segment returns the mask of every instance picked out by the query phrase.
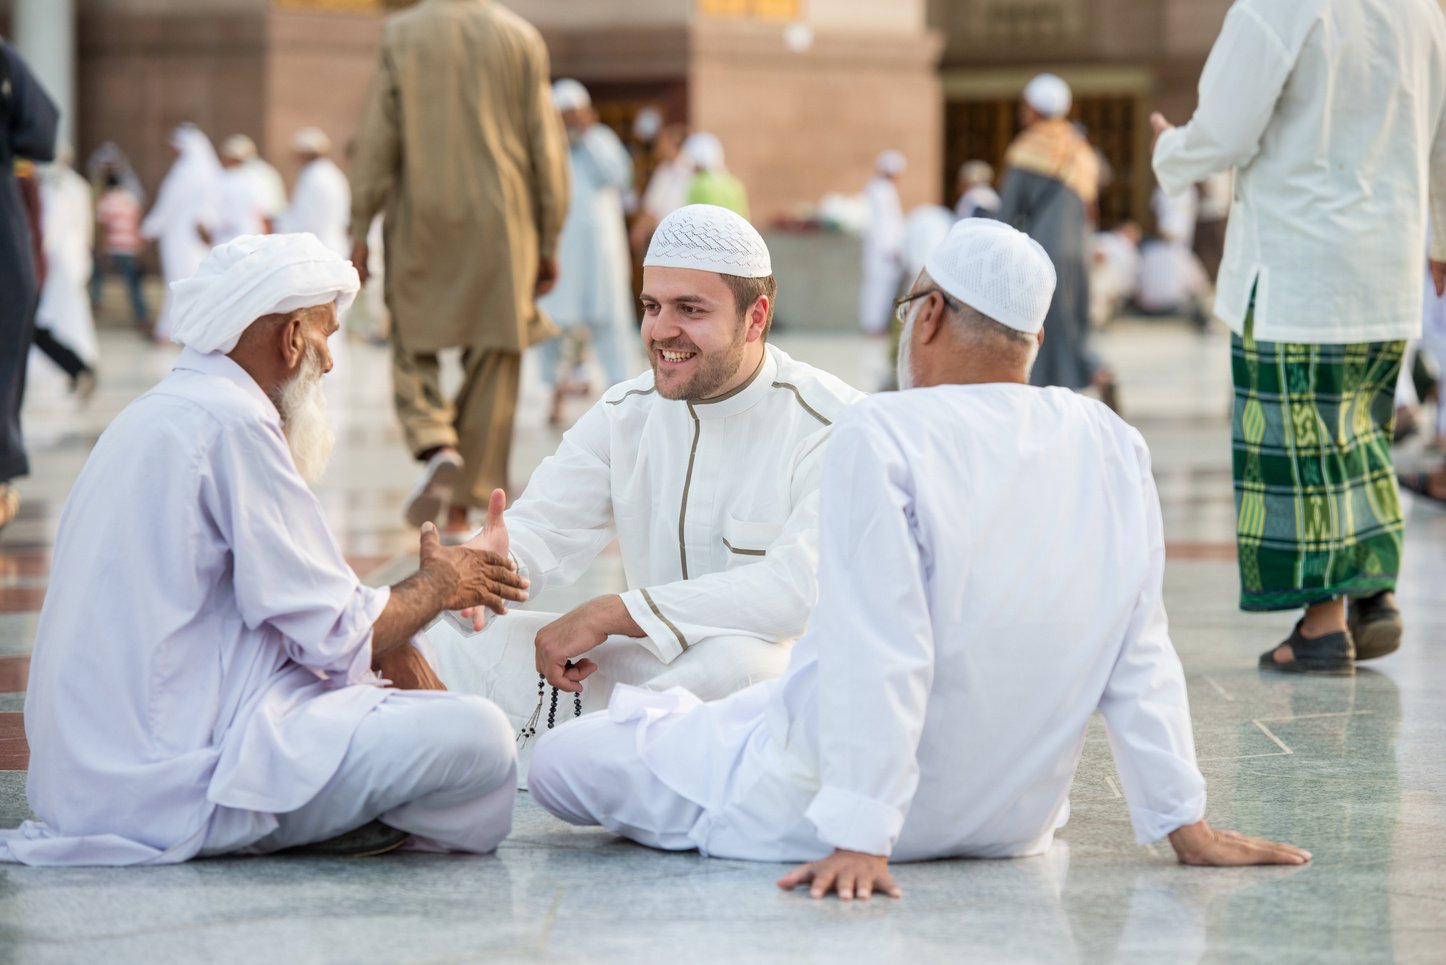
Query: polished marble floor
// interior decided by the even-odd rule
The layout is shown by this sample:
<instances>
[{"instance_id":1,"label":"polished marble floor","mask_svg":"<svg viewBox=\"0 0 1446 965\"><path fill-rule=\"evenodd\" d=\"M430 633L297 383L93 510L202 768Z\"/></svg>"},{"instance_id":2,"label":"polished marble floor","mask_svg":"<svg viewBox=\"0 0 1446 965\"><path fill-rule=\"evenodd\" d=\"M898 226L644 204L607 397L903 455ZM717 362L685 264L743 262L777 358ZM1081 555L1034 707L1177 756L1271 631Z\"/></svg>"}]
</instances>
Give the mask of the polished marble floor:
<instances>
[{"instance_id":1,"label":"polished marble floor","mask_svg":"<svg viewBox=\"0 0 1446 965\"><path fill-rule=\"evenodd\" d=\"M554 821L520 795L514 835L491 857L396 855L366 861L289 858L214 860L167 868L52 870L0 867L0 962L633 961L1446 962L1446 512L1421 502L1411 505L1401 600L1408 624L1404 648L1351 679L1294 679L1258 674L1254 656L1289 630L1290 615L1248 616L1235 611L1227 414L1226 340L1166 323L1124 323L1101 338L1101 349L1121 375L1128 414L1152 443L1169 541L1167 594L1176 644L1185 662L1212 822L1301 844L1316 856L1304 869L1197 870L1176 866L1165 846L1135 847L1102 730L1092 728L1073 794L1073 819L1048 857L1010 862L939 862L898 868L905 899L841 907L775 891L776 867L657 853ZM22 708L27 662L60 508L90 446L111 415L168 369L172 355L123 332L105 332L99 394L82 408L50 372L36 372L26 417L35 470L22 484L23 515L0 535L0 827L25 818ZM333 410L342 426L340 453L319 489L339 540L358 572L381 581L407 572L414 543L396 509L415 477L390 412L384 351L353 342L332 379ZM783 348L867 388L877 369L872 344L852 338L779 334ZM529 380L515 450L516 485L556 443L539 387ZM619 560L606 553L576 589L533 604L553 609L619 586Z\"/></svg>"}]
</instances>

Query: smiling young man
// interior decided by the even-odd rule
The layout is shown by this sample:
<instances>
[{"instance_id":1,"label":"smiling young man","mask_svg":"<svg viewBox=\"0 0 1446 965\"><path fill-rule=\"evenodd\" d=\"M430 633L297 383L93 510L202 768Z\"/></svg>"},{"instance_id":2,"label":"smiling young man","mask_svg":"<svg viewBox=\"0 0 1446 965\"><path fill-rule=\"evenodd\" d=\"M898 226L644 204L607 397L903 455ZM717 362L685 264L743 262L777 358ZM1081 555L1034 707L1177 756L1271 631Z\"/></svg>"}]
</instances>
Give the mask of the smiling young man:
<instances>
[{"instance_id":1,"label":"smiling young man","mask_svg":"<svg viewBox=\"0 0 1446 965\"><path fill-rule=\"evenodd\" d=\"M775 282L764 240L745 219L721 207L690 204L661 221L644 260L642 336L651 371L612 388L565 436L557 453L539 465L520 500L475 544L516 558L536 594L575 582L603 548L617 538L627 581L627 592L600 596L562 615L522 611L494 620L480 636L462 636L443 622L428 632L438 670L449 688L489 695L521 725L538 703L538 670L563 691L580 692L584 709L604 708L616 682L661 689L681 685L703 699L717 698L784 671L790 642L800 635L816 595L818 485L822 450L834 418L862 395L831 375L794 360L765 341L774 315ZM406 680L408 667L389 667L393 679Z\"/></svg>"}]
</instances>

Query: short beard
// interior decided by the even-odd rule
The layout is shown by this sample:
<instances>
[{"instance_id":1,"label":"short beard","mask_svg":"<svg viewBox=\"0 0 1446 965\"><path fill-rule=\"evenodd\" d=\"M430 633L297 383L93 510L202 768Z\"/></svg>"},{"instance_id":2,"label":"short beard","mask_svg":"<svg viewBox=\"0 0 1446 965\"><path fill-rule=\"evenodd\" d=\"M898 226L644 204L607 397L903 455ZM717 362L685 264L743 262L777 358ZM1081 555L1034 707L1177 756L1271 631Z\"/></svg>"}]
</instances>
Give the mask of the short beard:
<instances>
[{"instance_id":1,"label":"short beard","mask_svg":"<svg viewBox=\"0 0 1446 965\"><path fill-rule=\"evenodd\" d=\"M650 343L649 361L654 373L656 386L660 395L668 399L695 402L712 398L720 393L723 387L736 376L742 364L746 348L746 324L740 324L738 338L726 348L705 355L699 351L699 367L691 378L680 386L665 388L657 382L658 366L657 350L661 348L675 349L685 351L697 351L696 346L655 342Z\"/></svg>"},{"instance_id":2,"label":"short beard","mask_svg":"<svg viewBox=\"0 0 1446 965\"><path fill-rule=\"evenodd\" d=\"M309 345L299 371L281 389L276 402L295 467L303 480L309 484L317 482L325 473L335 445L335 429L328 415L326 400L321 381L323 375L319 350Z\"/></svg>"},{"instance_id":3,"label":"short beard","mask_svg":"<svg viewBox=\"0 0 1446 965\"><path fill-rule=\"evenodd\" d=\"M912 364L912 342L915 314L911 312L908 316L901 333L899 342L897 364L897 382L899 390L907 390L916 387L916 380Z\"/></svg>"}]
</instances>

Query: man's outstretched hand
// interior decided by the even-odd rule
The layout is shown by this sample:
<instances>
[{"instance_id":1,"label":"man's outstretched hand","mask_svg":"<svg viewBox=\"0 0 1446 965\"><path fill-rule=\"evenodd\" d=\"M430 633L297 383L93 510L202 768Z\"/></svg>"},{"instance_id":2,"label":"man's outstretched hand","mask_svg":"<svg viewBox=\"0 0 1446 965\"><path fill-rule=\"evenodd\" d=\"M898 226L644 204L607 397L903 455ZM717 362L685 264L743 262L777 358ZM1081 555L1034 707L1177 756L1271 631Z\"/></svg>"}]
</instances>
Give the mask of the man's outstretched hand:
<instances>
[{"instance_id":1,"label":"man's outstretched hand","mask_svg":"<svg viewBox=\"0 0 1446 965\"><path fill-rule=\"evenodd\" d=\"M809 885L811 898L818 899L836 891L842 901L867 900L877 891L895 898L902 898L902 891L893 879L888 869L888 857L839 849L822 860L801 865L778 880L777 885L788 892L801 885Z\"/></svg>"},{"instance_id":2,"label":"man's outstretched hand","mask_svg":"<svg viewBox=\"0 0 1446 965\"><path fill-rule=\"evenodd\" d=\"M472 539L463 544L466 548L490 554L511 562L510 543L504 519L504 512L506 505L506 492L496 488L491 494L484 526ZM461 615L466 619L471 619L475 630L480 632L486 625L488 606L464 608ZM507 612L505 608L492 611L500 614Z\"/></svg>"},{"instance_id":3,"label":"man's outstretched hand","mask_svg":"<svg viewBox=\"0 0 1446 965\"><path fill-rule=\"evenodd\" d=\"M1232 832L1215 830L1203 821L1182 827L1168 835L1180 863L1193 866L1212 867L1263 865L1304 865L1312 859L1310 853L1294 846Z\"/></svg>"},{"instance_id":4,"label":"man's outstretched hand","mask_svg":"<svg viewBox=\"0 0 1446 965\"><path fill-rule=\"evenodd\" d=\"M1446 261L1437 261L1433 259L1428 261L1429 273L1438 298L1446 295Z\"/></svg>"},{"instance_id":5,"label":"man's outstretched hand","mask_svg":"<svg viewBox=\"0 0 1446 965\"><path fill-rule=\"evenodd\" d=\"M510 558L469 544L455 547L442 546L435 524L423 524L420 540L420 572L435 580L441 594L441 609L455 610L485 607L500 614L507 611L506 602L525 602L528 598L528 580L516 571Z\"/></svg>"}]
</instances>

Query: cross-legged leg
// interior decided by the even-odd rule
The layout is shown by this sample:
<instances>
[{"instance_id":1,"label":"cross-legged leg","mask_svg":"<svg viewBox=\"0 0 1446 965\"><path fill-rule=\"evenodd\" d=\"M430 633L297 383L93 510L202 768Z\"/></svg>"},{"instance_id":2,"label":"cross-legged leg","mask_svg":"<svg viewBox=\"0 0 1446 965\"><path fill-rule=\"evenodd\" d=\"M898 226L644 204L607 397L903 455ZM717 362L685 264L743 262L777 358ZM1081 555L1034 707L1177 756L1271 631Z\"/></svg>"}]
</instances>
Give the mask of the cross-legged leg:
<instances>
[{"instance_id":1,"label":"cross-legged leg","mask_svg":"<svg viewBox=\"0 0 1446 965\"><path fill-rule=\"evenodd\" d=\"M516 757L512 731L502 713L487 701L470 696L421 692L396 692L379 705L360 724L337 772L312 800L296 811L278 815L277 829L245 850L262 854L328 839L377 819L413 835L414 848L488 854L510 831L516 784Z\"/></svg>"}]
</instances>

